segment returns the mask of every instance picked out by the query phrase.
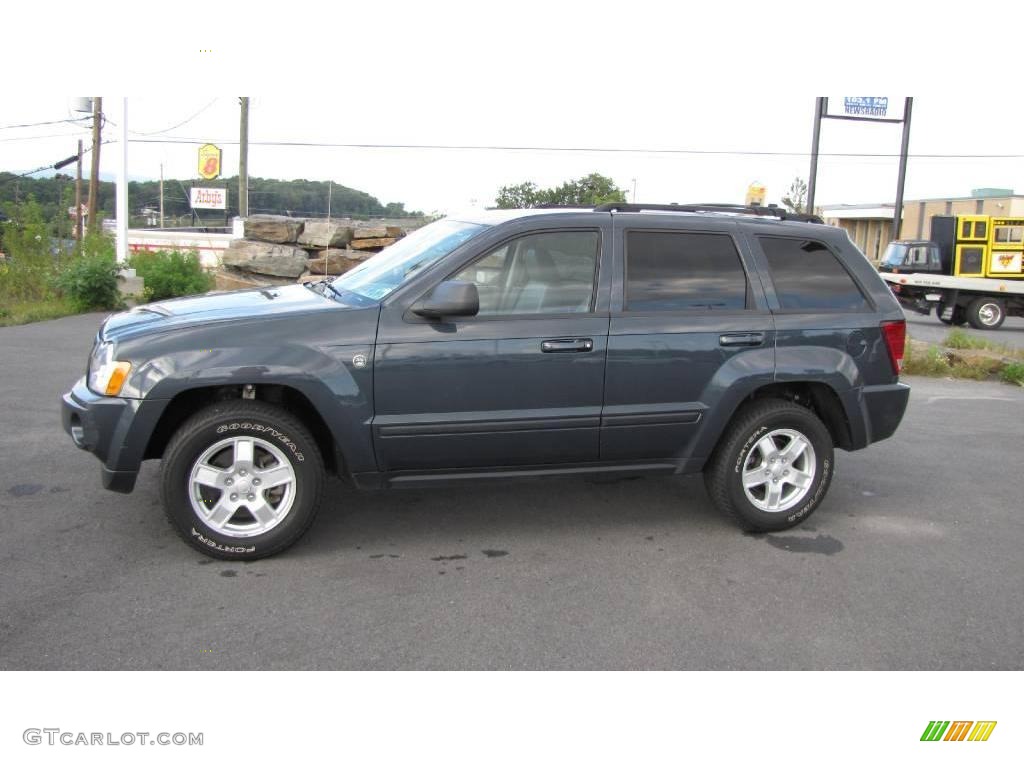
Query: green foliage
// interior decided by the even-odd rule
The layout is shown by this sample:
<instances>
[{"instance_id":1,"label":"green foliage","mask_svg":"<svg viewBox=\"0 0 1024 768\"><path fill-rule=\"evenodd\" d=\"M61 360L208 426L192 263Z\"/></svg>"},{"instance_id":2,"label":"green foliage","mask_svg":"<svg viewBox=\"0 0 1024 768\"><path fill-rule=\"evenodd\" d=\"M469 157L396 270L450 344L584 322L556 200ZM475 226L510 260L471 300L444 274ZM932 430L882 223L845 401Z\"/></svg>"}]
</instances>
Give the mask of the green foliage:
<instances>
[{"instance_id":1,"label":"green foliage","mask_svg":"<svg viewBox=\"0 0 1024 768\"><path fill-rule=\"evenodd\" d=\"M213 285L213 278L203 270L198 255L194 252L173 251L141 252L134 255L129 259L129 265L136 270L138 275L144 279L146 300L157 301L165 299L202 293L212 289Z\"/></svg>"},{"instance_id":2,"label":"green foliage","mask_svg":"<svg viewBox=\"0 0 1024 768\"><path fill-rule=\"evenodd\" d=\"M970 335L960 328L954 328L949 333L944 342L945 346L955 349L978 349L1005 352L1010 352L1006 346L995 343Z\"/></svg>"},{"instance_id":3,"label":"green foliage","mask_svg":"<svg viewBox=\"0 0 1024 768\"><path fill-rule=\"evenodd\" d=\"M66 208L73 205L74 178L63 174L42 178L23 178L7 172L0 172L0 212L11 218L17 200L23 201L32 196L39 203L50 234L56 236L69 231L70 221ZM258 177L249 177L249 201L251 213L290 213L298 217L321 217L327 215L328 181L266 179ZM332 215L358 218L419 216L421 212L405 210L403 203L390 202L385 205L367 193L332 183L330 193ZM164 183L164 214L171 218L190 215L188 189L193 186L227 187L228 191L228 217L238 215L238 180L236 176L211 181L167 179ZM159 206L159 180L128 183L129 202L132 210ZM115 183L100 181L98 193L98 207L101 212L115 210ZM199 212L208 223L223 223L223 211Z\"/></svg>"},{"instance_id":4,"label":"green foliage","mask_svg":"<svg viewBox=\"0 0 1024 768\"><path fill-rule=\"evenodd\" d=\"M57 285L77 312L118 308L121 304L117 280L118 267L116 263L113 240L103 232L89 235L84 241L81 255L71 261L57 279Z\"/></svg>"},{"instance_id":5,"label":"green foliage","mask_svg":"<svg viewBox=\"0 0 1024 768\"><path fill-rule=\"evenodd\" d=\"M526 182L516 185L508 185L501 188L496 197L495 204L498 209L519 209L535 207L546 201L541 197L542 191L532 182Z\"/></svg>"},{"instance_id":6,"label":"green foliage","mask_svg":"<svg viewBox=\"0 0 1024 768\"><path fill-rule=\"evenodd\" d=\"M930 346L922 353L914 346L908 343L902 372L907 375L938 376L944 376L951 375L951 370L947 356L936 346Z\"/></svg>"},{"instance_id":7,"label":"green foliage","mask_svg":"<svg viewBox=\"0 0 1024 768\"><path fill-rule=\"evenodd\" d=\"M933 376L975 380L988 380L996 378L1006 382L1024 385L1024 352L1010 349L970 336L957 328L947 336L945 349L935 345L925 348L919 343L908 343L904 360L903 374Z\"/></svg>"},{"instance_id":8,"label":"green foliage","mask_svg":"<svg viewBox=\"0 0 1024 768\"><path fill-rule=\"evenodd\" d=\"M623 202L627 199L625 191L617 187L612 179L597 173L592 173L587 176L565 182L556 188L540 189L532 182L504 186L498 192L495 201L496 208L532 208L543 204L566 205L578 205L582 207L589 207L611 202Z\"/></svg>"},{"instance_id":9,"label":"green foliage","mask_svg":"<svg viewBox=\"0 0 1024 768\"><path fill-rule=\"evenodd\" d=\"M1000 378L1005 382L1024 386L1024 362L1010 362L1005 365L1000 373Z\"/></svg>"},{"instance_id":10,"label":"green foliage","mask_svg":"<svg viewBox=\"0 0 1024 768\"><path fill-rule=\"evenodd\" d=\"M0 302L6 305L11 302L41 300L53 295L53 280L55 272L55 261L49 250L50 240L42 207L30 197L27 201L9 209L10 218L3 226L3 241L8 260L0 267Z\"/></svg>"},{"instance_id":11,"label":"green foliage","mask_svg":"<svg viewBox=\"0 0 1024 768\"><path fill-rule=\"evenodd\" d=\"M54 298L38 301L25 302L21 301L7 302L0 308L0 326L10 326L58 318L76 313L74 308L69 301L63 298Z\"/></svg>"},{"instance_id":12,"label":"green foliage","mask_svg":"<svg viewBox=\"0 0 1024 768\"><path fill-rule=\"evenodd\" d=\"M788 191L782 198L782 204L789 210L796 213L806 213L806 207L808 187L806 182L802 178L798 177L792 183Z\"/></svg>"}]
</instances>

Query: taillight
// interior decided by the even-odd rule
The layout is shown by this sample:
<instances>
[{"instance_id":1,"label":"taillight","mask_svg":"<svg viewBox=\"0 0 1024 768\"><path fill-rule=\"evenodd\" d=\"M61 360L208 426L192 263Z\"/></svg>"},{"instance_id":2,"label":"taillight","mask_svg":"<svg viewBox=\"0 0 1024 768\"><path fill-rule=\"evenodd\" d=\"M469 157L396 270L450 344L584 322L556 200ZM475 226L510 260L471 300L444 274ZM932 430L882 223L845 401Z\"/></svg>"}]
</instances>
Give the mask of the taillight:
<instances>
[{"instance_id":1,"label":"taillight","mask_svg":"<svg viewBox=\"0 0 1024 768\"><path fill-rule=\"evenodd\" d=\"M902 368L905 351L906 333L906 320L882 321L881 326L882 335L885 341L894 373L898 376Z\"/></svg>"}]
</instances>

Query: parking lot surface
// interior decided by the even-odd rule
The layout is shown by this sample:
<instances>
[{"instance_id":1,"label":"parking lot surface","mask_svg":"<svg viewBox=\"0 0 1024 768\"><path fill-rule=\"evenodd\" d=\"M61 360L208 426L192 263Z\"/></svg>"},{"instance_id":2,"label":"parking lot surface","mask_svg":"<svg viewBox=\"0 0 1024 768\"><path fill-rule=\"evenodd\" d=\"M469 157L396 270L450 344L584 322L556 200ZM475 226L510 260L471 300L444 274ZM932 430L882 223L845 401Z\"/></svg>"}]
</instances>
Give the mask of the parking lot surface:
<instances>
[{"instance_id":1,"label":"parking lot surface","mask_svg":"<svg viewBox=\"0 0 1024 768\"><path fill-rule=\"evenodd\" d=\"M984 339L993 343L1017 349L1024 349L1024 318L1008 317L1000 328L993 331L975 329L967 325L962 327L963 331L971 336ZM908 323L908 333L913 339L936 344L942 343L952 329L938 320L934 314L926 316L910 310L904 310Z\"/></svg>"},{"instance_id":2,"label":"parking lot surface","mask_svg":"<svg viewBox=\"0 0 1024 768\"><path fill-rule=\"evenodd\" d=\"M75 448L59 426L59 397L84 371L88 349L102 315L89 315L0 330L3 390L0 420L0 669L293 669L435 668L510 669L1024 669L1024 490L1019 472L1024 389L999 384L914 379L910 408L896 437L858 453L837 452L836 480L820 510L802 527L775 535L745 536L712 508L699 477L594 482L581 479L366 493L331 482L321 515L306 538L282 556L252 563L212 561L183 544L165 524L157 497L158 462L147 462L132 496L102 491L97 459Z\"/></svg>"}]
</instances>

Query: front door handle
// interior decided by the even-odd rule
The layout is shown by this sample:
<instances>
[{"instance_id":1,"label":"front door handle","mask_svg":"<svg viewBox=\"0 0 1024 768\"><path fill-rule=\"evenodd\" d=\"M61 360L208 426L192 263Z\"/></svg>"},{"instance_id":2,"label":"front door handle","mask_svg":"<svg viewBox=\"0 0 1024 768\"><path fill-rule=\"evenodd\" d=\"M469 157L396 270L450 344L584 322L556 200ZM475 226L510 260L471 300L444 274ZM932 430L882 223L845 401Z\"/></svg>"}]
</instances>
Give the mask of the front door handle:
<instances>
[{"instance_id":1,"label":"front door handle","mask_svg":"<svg viewBox=\"0 0 1024 768\"><path fill-rule=\"evenodd\" d=\"M764 333L758 332L751 332L749 333L740 333L724 334L720 336L719 341L720 346L726 347L731 346L747 346L751 347L763 345L765 337Z\"/></svg>"},{"instance_id":2,"label":"front door handle","mask_svg":"<svg viewBox=\"0 0 1024 768\"><path fill-rule=\"evenodd\" d=\"M569 352L588 352L592 350L594 345L592 339L588 338L577 338L573 339L552 339L543 341L541 345L541 350L546 353Z\"/></svg>"}]
</instances>

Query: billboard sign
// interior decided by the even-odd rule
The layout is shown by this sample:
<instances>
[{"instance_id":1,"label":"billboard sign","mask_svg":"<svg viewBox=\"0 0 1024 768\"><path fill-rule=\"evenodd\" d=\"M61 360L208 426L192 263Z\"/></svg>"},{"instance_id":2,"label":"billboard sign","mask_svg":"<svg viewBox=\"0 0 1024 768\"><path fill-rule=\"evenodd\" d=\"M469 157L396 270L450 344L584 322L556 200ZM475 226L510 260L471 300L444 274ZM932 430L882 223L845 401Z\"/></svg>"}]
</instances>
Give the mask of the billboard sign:
<instances>
[{"instance_id":1,"label":"billboard sign","mask_svg":"<svg viewBox=\"0 0 1024 768\"><path fill-rule=\"evenodd\" d=\"M901 121L904 116L904 97L896 96L866 96L852 97L845 96L841 97L828 97L825 115L830 117L851 118L874 120Z\"/></svg>"},{"instance_id":2,"label":"billboard sign","mask_svg":"<svg viewBox=\"0 0 1024 768\"><path fill-rule=\"evenodd\" d=\"M226 210L227 206L227 190L220 188L205 188L193 187L190 191L190 206L194 209L203 209Z\"/></svg>"},{"instance_id":3,"label":"billboard sign","mask_svg":"<svg viewBox=\"0 0 1024 768\"><path fill-rule=\"evenodd\" d=\"M203 144L198 151L198 174L204 179L209 180L216 179L221 173L221 167L222 153L220 148L212 144Z\"/></svg>"}]
</instances>

